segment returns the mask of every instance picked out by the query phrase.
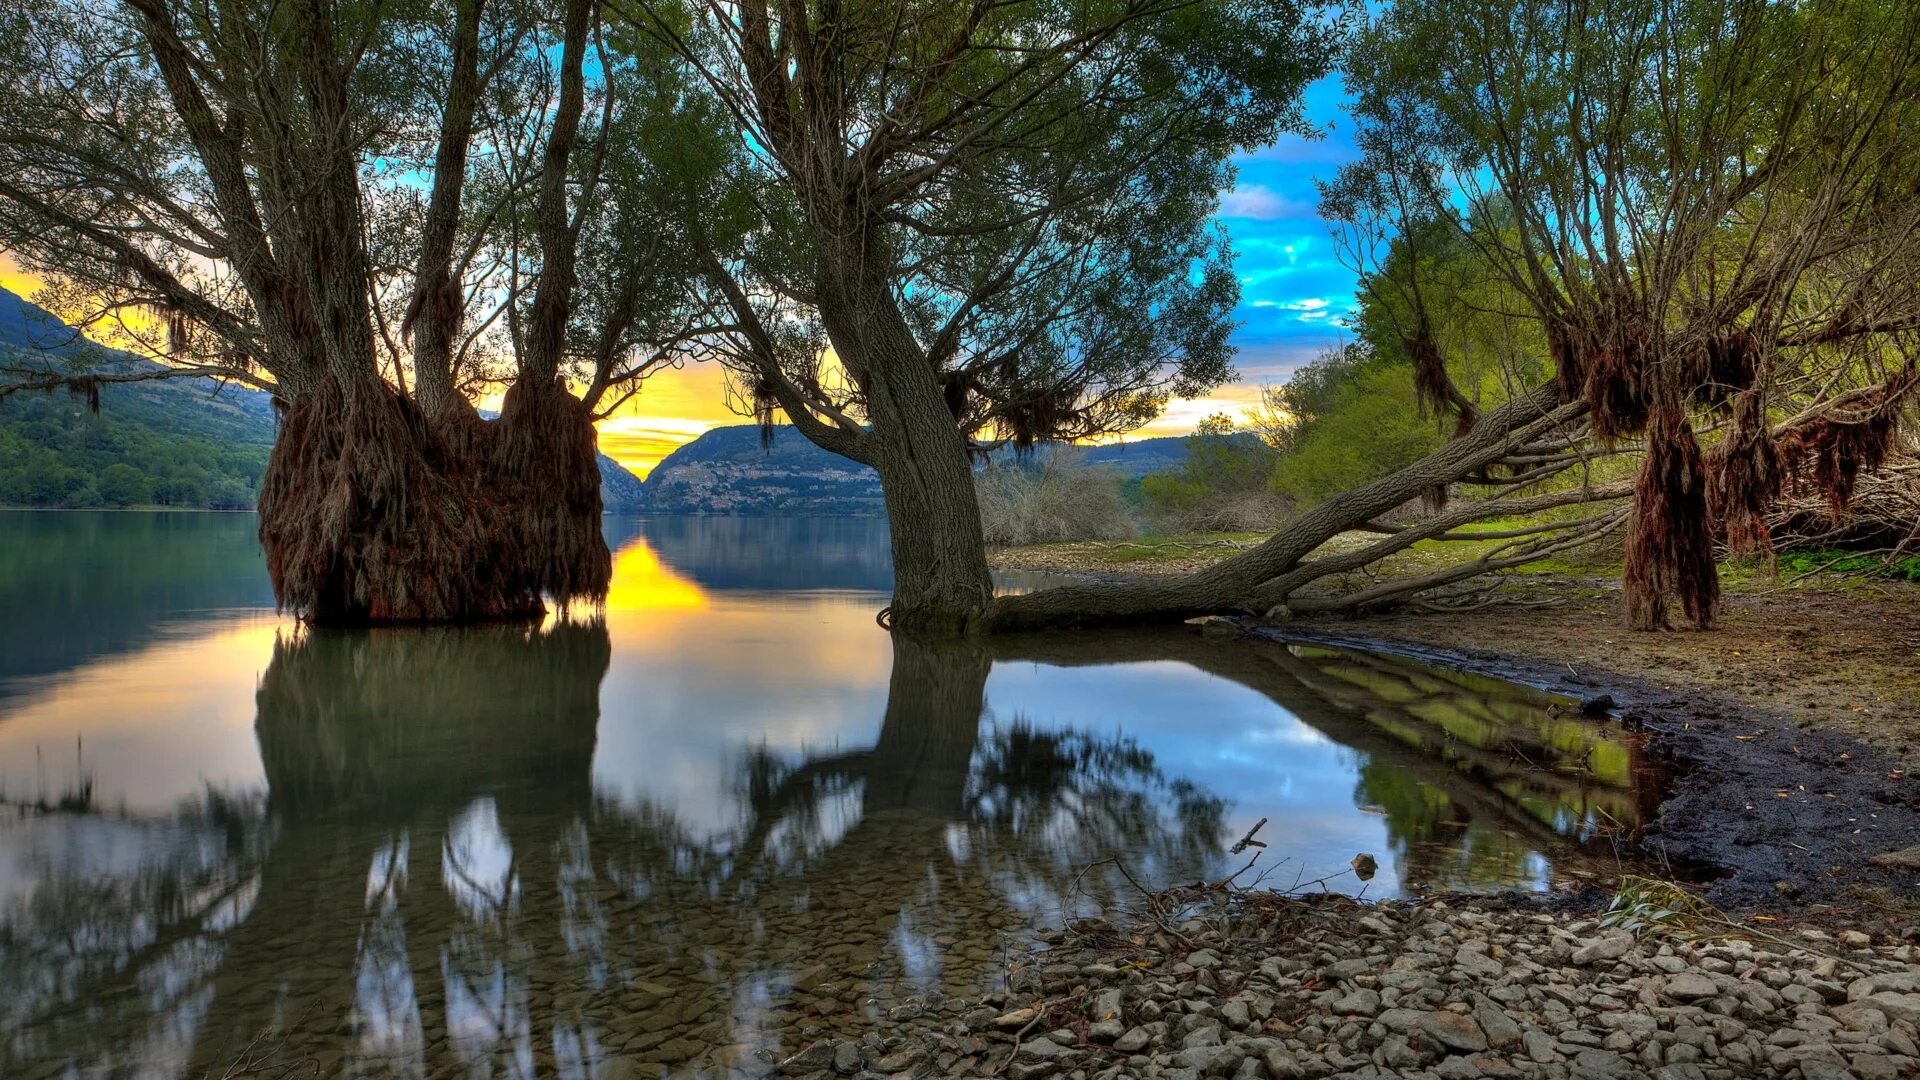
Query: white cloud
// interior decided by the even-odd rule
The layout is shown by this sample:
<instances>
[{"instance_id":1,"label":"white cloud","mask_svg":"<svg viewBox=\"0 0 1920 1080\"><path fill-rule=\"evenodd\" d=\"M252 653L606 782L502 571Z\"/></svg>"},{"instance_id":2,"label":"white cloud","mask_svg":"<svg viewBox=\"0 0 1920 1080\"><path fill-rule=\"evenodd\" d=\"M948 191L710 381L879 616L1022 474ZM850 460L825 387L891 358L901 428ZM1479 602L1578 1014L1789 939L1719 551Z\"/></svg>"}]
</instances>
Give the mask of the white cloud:
<instances>
[{"instance_id":1,"label":"white cloud","mask_svg":"<svg viewBox=\"0 0 1920 1080\"><path fill-rule=\"evenodd\" d=\"M1223 217L1268 221L1282 219L1312 218L1316 214L1313 206L1291 198L1265 185L1254 184L1240 186L1221 194L1219 214Z\"/></svg>"}]
</instances>

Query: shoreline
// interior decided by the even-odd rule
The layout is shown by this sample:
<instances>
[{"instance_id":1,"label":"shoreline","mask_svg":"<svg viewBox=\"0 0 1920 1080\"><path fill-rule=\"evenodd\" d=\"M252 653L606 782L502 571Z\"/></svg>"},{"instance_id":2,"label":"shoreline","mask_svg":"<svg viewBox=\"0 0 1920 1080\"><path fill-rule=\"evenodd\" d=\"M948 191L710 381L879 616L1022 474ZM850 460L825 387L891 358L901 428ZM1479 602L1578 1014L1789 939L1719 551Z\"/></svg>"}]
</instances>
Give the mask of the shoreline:
<instances>
[{"instance_id":1,"label":"shoreline","mask_svg":"<svg viewBox=\"0 0 1920 1080\"><path fill-rule=\"evenodd\" d=\"M1891 1080L1920 1071L1920 926L1786 924L1743 928L1704 908L1660 919L1657 894L1613 920L1511 907L1489 897L1363 903L1338 895L1298 898L1196 887L1142 896L1142 909L1110 920L1082 920L1009 961L1005 988L975 1001L931 1001L891 1011L888 1035L816 1040L774 1066L780 1074L824 1080L836 1076L1004 1075L1015 1080L1118 1080L1122 1077L1205 1078L1534 1078L1704 1080L1751 1076Z\"/></svg>"},{"instance_id":2,"label":"shoreline","mask_svg":"<svg viewBox=\"0 0 1920 1080\"><path fill-rule=\"evenodd\" d=\"M1274 622L1250 617L1206 620L1210 632L1295 645L1319 645L1378 652L1519 683L1580 701L1605 696L1617 722L1648 732L1650 750L1675 770L1668 798L1637 840L1644 853L1721 873L1707 888L1707 898L1728 909L1779 912L1830 902L1867 910L1920 911L1920 792L1911 763L1920 747L1920 679L1910 642L1920 641L1920 589L1904 583L1853 589L1732 588L1722 631L1636 634L1620 628L1617 593L1598 578L1532 574L1513 587L1527 606L1490 605L1469 611ZM1230 553L1225 547L1206 549L1133 573L1097 557L1098 544L995 550L995 568L1040 569L1097 580L1140 580L1187 571ZM1846 669L1810 679L1803 674L1842 650L1862 652Z\"/></svg>"}]
</instances>

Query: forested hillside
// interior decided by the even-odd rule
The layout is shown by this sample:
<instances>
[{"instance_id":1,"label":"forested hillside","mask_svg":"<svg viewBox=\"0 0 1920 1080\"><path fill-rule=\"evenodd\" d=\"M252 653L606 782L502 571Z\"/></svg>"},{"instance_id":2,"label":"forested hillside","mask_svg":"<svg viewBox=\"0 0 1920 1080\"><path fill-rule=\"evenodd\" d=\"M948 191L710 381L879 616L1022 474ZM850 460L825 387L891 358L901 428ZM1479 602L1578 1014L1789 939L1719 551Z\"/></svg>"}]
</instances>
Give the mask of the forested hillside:
<instances>
[{"instance_id":1,"label":"forested hillside","mask_svg":"<svg viewBox=\"0 0 1920 1080\"><path fill-rule=\"evenodd\" d=\"M0 505L55 507L112 507L147 505L223 509L253 509L277 425L268 395L256 390L192 378L103 385L97 413L85 399L65 394L21 393L0 400ZM0 288L0 364L39 367L85 362L122 370L156 367L152 362L87 343L51 313ZM601 456L603 498L610 508L629 507L639 496L639 481L616 463Z\"/></svg>"},{"instance_id":2,"label":"forested hillside","mask_svg":"<svg viewBox=\"0 0 1920 1080\"><path fill-rule=\"evenodd\" d=\"M60 394L20 393L0 401L0 504L39 506L108 506L153 505L237 509L252 508L276 429L266 394L193 380L170 380L103 386L97 414L83 398ZM85 343L51 313L0 289L0 351L9 363L25 366L63 366L81 360L121 369L152 366L149 362Z\"/></svg>"}]
</instances>

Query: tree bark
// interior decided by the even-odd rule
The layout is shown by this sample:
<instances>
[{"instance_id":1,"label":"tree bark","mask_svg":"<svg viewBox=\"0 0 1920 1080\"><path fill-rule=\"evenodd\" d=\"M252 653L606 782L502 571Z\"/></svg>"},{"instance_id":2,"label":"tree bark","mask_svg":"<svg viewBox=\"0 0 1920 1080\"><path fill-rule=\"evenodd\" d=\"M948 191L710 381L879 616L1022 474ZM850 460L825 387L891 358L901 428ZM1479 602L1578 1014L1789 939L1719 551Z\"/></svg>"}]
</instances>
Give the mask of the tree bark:
<instances>
[{"instance_id":1,"label":"tree bark","mask_svg":"<svg viewBox=\"0 0 1920 1080\"><path fill-rule=\"evenodd\" d=\"M888 514L895 579L890 626L914 635L949 636L970 631L992 601L992 583L966 439L957 426L933 365L913 334L887 286L876 237L840 247L822 274L821 315L838 356L864 387L873 463L879 476Z\"/></svg>"}]
</instances>

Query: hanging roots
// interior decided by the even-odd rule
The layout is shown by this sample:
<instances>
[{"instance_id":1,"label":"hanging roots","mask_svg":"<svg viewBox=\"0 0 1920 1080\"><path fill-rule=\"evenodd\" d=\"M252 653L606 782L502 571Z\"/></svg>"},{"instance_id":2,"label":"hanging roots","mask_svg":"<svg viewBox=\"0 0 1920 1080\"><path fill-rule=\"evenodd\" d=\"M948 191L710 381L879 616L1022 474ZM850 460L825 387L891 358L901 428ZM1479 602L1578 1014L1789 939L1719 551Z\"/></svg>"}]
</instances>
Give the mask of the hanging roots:
<instances>
[{"instance_id":1,"label":"hanging roots","mask_svg":"<svg viewBox=\"0 0 1920 1080\"><path fill-rule=\"evenodd\" d=\"M1586 378L1585 359L1575 343L1571 329L1556 319L1548 319L1546 323L1546 333L1549 352L1554 364L1556 383L1563 399L1571 400L1584 393Z\"/></svg>"},{"instance_id":2,"label":"hanging roots","mask_svg":"<svg viewBox=\"0 0 1920 1080\"><path fill-rule=\"evenodd\" d=\"M1729 551L1735 555L1772 555L1772 542L1765 519L1781 493L1783 481L1780 453L1767 427L1759 390L1747 388L1733 397L1734 422L1730 434L1706 453L1708 503L1714 524L1724 533Z\"/></svg>"},{"instance_id":3,"label":"hanging roots","mask_svg":"<svg viewBox=\"0 0 1920 1080\"><path fill-rule=\"evenodd\" d=\"M1452 408L1451 383L1436 341L1428 321L1421 316L1413 333L1402 338L1403 349L1412 365L1417 399L1424 406L1443 413Z\"/></svg>"},{"instance_id":4,"label":"hanging roots","mask_svg":"<svg viewBox=\"0 0 1920 1080\"><path fill-rule=\"evenodd\" d=\"M507 395L501 420L453 441L443 437L413 403L371 378L345 391L331 378L298 398L289 408L262 482L260 535L279 604L305 621L329 626L535 618L545 610L543 595L565 602L576 596L604 597L612 569L600 525L599 481L593 432L583 405L559 388L516 385Z\"/></svg>"},{"instance_id":5,"label":"hanging roots","mask_svg":"<svg viewBox=\"0 0 1920 1080\"><path fill-rule=\"evenodd\" d=\"M1758 345L1745 328L1733 327L1711 337L1701 346L1693 358L1693 370L1688 372L1689 377L1710 404L1723 404L1736 395L1753 388L1759 380L1761 355Z\"/></svg>"},{"instance_id":6,"label":"hanging roots","mask_svg":"<svg viewBox=\"0 0 1920 1080\"><path fill-rule=\"evenodd\" d=\"M1712 544L1702 455L1683 410L1674 405L1655 411L1649 428L1647 454L1635 485L1636 507L1626 543L1623 582L1629 626L1641 630L1667 629L1669 604L1676 599L1692 624L1703 630L1713 625L1718 599L1718 581Z\"/></svg>"},{"instance_id":7,"label":"hanging roots","mask_svg":"<svg viewBox=\"0 0 1920 1080\"><path fill-rule=\"evenodd\" d=\"M774 384L769 378L762 376L755 380L751 392L751 402L755 422L758 426L760 439L763 451L771 451L775 438L774 424L775 412L778 406L778 398Z\"/></svg>"},{"instance_id":8,"label":"hanging roots","mask_svg":"<svg viewBox=\"0 0 1920 1080\"><path fill-rule=\"evenodd\" d=\"M1886 461L1898 437L1899 402L1883 388L1868 417L1857 421L1837 421L1823 416L1789 432L1782 441L1781 448L1786 474L1798 477L1809 458L1812 464L1806 471L1807 481L1827 499L1831 518L1836 523L1846 516L1861 472L1877 470Z\"/></svg>"},{"instance_id":9,"label":"hanging roots","mask_svg":"<svg viewBox=\"0 0 1920 1080\"><path fill-rule=\"evenodd\" d=\"M1651 389L1646 368L1647 349L1644 331L1624 330L1590 356L1586 365L1584 393L1590 406L1593 431L1601 440L1608 442L1642 431L1647 426Z\"/></svg>"}]
</instances>

